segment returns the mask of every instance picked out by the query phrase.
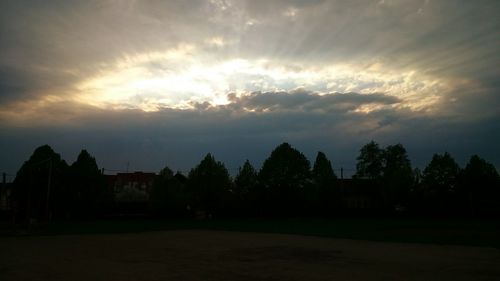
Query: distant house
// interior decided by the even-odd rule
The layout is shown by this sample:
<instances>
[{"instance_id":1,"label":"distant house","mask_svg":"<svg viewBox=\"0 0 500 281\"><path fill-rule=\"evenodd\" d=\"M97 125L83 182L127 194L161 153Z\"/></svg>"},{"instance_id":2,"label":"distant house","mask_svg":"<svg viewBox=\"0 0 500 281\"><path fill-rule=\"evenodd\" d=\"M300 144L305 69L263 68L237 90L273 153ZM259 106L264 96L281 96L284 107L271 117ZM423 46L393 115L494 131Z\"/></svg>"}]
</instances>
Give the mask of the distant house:
<instances>
[{"instance_id":1,"label":"distant house","mask_svg":"<svg viewBox=\"0 0 500 281\"><path fill-rule=\"evenodd\" d=\"M114 194L114 198L116 202L145 202L149 200L149 195L155 179L156 175L155 173L136 172L130 173L119 173L115 175L106 175L108 186L112 189Z\"/></svg>"}]
</instances>

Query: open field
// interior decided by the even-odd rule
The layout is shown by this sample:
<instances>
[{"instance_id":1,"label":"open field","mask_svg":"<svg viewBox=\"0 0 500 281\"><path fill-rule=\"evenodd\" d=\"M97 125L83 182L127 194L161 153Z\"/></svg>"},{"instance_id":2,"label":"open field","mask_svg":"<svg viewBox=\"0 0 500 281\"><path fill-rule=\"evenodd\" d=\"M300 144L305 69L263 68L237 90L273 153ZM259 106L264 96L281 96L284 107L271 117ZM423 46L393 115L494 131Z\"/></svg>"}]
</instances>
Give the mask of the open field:
<instances>
[{"instance_id":1,"label":"open field","mask_svg":"<svg viewBox=\"0 0 500 281\"><path fill-rule=\"evenodd\" d=\"M494 248L420 244L416 243L396 243L314 237L294 235L200 230L165 231L117 234L91 234L11 237L0 237L0 280L6 281L11 280L455 280L500 280L500 251Z\"/></svg>"},{"instance_id":2,"label":"open field","mask_svg":"<svg viewBox=\"0 0 500 281\"><path fill-rule=\"evenodd\" d=\"M493 247L500 249L500 220L481 220L390 218L345 218L323 219L316 218L262 219L214 219L210 220L172 219L124 218L91 221L55 222L48 225L42 225L30 227L14 226L7 224L0 225L0 237L35 235L95 234L134 233L173 230L190 230L194 229L268 233L291 234L336 238L341 238L390 242L403 242L450 245Z\"/></svg>"}]
</instances>

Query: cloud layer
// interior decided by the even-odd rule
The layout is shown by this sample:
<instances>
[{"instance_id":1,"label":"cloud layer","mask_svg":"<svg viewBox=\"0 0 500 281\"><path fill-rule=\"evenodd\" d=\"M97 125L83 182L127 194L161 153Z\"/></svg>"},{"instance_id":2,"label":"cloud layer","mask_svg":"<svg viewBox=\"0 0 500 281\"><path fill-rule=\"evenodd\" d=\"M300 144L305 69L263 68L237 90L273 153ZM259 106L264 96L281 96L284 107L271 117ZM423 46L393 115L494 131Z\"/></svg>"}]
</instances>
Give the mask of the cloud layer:
<instances>
[{"instance_id":1,"label":"cloud layer","mask_svg":"<svg viewBox=\"0 0 500 281\"><path fill-rule=\"evenodd\" d=\"M402 142L411 146L415 155L431 151L452 150L463 160L476 151L500 166L500 150L494 143L500 140L496 123L500 116L500 18L496 15L500 7L497 1L299 1L201 1L108 1L1 1L0 6L0 114L2 146L17 146L0 167L11 171L19 165L26 153L42 142L50 142L71 154L80 147L94 147L99 157L108 167L137 158L137 168L159 169L165 160L186 167L195 163L199 153L218 150L231 165L252 154L259 163L271 147L282 141L294 141L312 154L315 149L326 150L352 167L359 145L373 138L382 142ZM231 149L233 143L245 144L244 150Z\"/></svg>"}]
</instances>

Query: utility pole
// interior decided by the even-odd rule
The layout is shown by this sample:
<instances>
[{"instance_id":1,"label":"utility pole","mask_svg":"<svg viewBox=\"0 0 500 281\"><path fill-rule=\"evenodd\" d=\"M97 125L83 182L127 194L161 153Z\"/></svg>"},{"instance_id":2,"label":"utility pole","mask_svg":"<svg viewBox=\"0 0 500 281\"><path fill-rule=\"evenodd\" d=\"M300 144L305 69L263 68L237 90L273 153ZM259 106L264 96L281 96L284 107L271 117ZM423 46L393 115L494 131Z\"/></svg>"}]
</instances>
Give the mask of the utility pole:
<instances>
[{"instance_id":1,"label":"utility pole","mask_svg":"<svg viewBox=\"0 0 500 281\"><path fill-rule=\"evenodd\" d=\"M342 166L340 170L341 174L341 180L343 180L343 168Z\"/></svg>"}]
</instances>

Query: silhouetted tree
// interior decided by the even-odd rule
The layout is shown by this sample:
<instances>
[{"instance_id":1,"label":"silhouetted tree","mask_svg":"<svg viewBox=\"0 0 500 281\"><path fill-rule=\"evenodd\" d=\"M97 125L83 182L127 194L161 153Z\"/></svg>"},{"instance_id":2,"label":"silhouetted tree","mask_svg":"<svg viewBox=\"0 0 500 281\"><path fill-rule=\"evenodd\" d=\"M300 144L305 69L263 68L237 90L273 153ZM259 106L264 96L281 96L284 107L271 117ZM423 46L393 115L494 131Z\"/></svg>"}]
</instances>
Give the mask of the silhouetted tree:
<instances>
[{"instance_id":1,"label":"silhouetted tree","mask_svg":"<svg viewBox=\"0 0 500 281\"><path fill-rule=\"evenodd\" d=\"M234 179L233 194L233 202L234 206L233 208L236 212L248 214L253 208L254 212L258 207L259 202L262 198L257 179L257 172L248 160L246 160L243 165L244 166L239 167L238 173Z\"/></svg>"},{"instance_id":2,"label":"silhouetted tree","mask_svg":"<svg viewBox=\"0 0 500 281\"><path fill-rule=\"evenodd\" d=\"M434 154L432 160L426 167L423 172L423 182L428 185L436 188L435 191L445 193L453 191L456 185L457 177L460 171L460 167L451 156L447 151L442 155L438 154Z\"/></svg>"},{"instance_id":3,"label":"silhouetted tree","mask_svg":"<svg viewBox=\"0 0 500 281\"><path fill-rule=\"evenodd\" d=\"M226 208L232 182L228 172L223 163L215 160L211 154L207 154L205 158L193 169L190 172L188 176L188 186L190 190L191 201L195 209L199 209L206 212L210 215L220 213Z\"/></svg>"},{"instance_id":4,"label":"silhouetted tree","mask_svg":"<svg viewBox=\"0 0 500 281\"><path fill-rule=\"evenodd\" d=\"M308 204L310 209L318 211L323 214L332 212L339 204L339 195L336 184L337 178L334 172L330 161L323 152L318 152L312 170L312 186L308 189L309 196L307 196L309 200Z\"/></svg>"},{"instance_id":5,"label":"silhouetted tree","mask_svg":"<svg viewBox=\"0 0 500 281\"><path fill-rule=\"evenodd\" d=\"M498 203L500 199L500 177L494 166L483 159L476 155L473 155L460 175L460 182L458 186L458 191L462 205L471 215L490 215L499 214L500 208Z\"/></svg>"},{"instance_id":6,"label":"silhouetted tree","mask_svg":"<svg viewBox=\"0 0 500 281\"><path fill-rule=\"evenodd\" d=\"M318 152L313 166L312 173L312 178L314 182L318 185L323 186L332 186L337 178L334 172L330 161L322 151Z\"/></svg>"},{"instance_id":7,"label":"silhouetted tree","mask_svg":"<svg viewBox=\"0 0 500 281\"><path fill-rule=\"evenodd\" d=\"M82 150L78 156L76 161L69 167L69 180L68 185L71 198L67 198L67 200L71 200L71 214L81 217L86 217L94 215L101 211L112 201L112 191L106 187L104 177L100 171L96 162L95 158L90 155L86 150Z\"/></svg>"},{"instance_id":8,"label":"silhouetted tree","mask_svg":"<svg viewBox=\"0 0 500 281\"><path fill-rule=\"evenodd\" d=\"M188 179L186 176L179 171L178 170L174 176L181 184L185 185L187 183Z\"/></svg>"},{"instance_id":9,"label":"silhouetted tree","mask_svg":"<svg viewBox=\"0 0 500 281\"><path fill-rule=\"evenodd\" d=\"M383 172L383 185L386 202L386 205L393 207L397 205L407 205L409 193L413 183L414 183L413 172L406 150L401 144L387 146L383 152L384 163Z\"/></svg>"},{"instance_id":10,"label":"silhouetted tree","mask_svg":"<svg viewBox=\"0 0 500 281\"><path fill-rule=\"evenodd\" d=\"M51 147L46 144L35 149L31 156L21 167L17 173L14 182L13 197L17 211L16 217L20 220L33 219L37 220L48 219L54 215L61 216L67 213L69 204L68 200L68 192L66 188L66 177L68 166L65 161L61 159L60 155L54 152Z\"/></svg>"},{"instance_id":11,"label":"silhouetted tree","mask_svg":"<svg viewBox=\"0 0 500 281\"><path fill-rule=\"evenodd\" d=\"M259 173L259 180L269 197L269 207L279 213L284 214L299 211L302 204L300 194L306 186L310 184L310 164L306 157L300 152L287 143L283 143L273 150L269 158L264 161L262 168Z\"/></svg>"},{"instance_id":12,"label":"silhouetted tree","mask_svg":"<svg viewBox=\"0 0 500 281\"><path fill-rule=\"evenodd\" d=\"M360 149L360 154L357 158L356 173L356 177L363 178L375 179L379 179L383 176L384 158L384 154L383 149L379 148L379 145L375 141L371 141Z\"/></svg>"},{"instance_id":13,"label":"silhouetted tree","mask_svg":"<svg viewBox=\"0 0 500 281\"><path fill-rule=\"evenodd\" d=\"M167 216L180 216L186 213L187 199L182 180L186 178L181 178L182 175L178 173L174 175L172 170L167 166L163 168L155 179L154 183L150 192L150 201L152 213Z\"/></svg>"},{"instance_id":14,"label":"silhouetted tree","mask_svg":"<svg viewBox=\"0 0 500 281\"><path fill-rule=\"evenodd\" d=\"M243 166L239 168L238 173L233 181L235 185L233 190L236 195L240 196L244 196L253 188L257 185L257 172L248 160L246 160L243 165Z\"/></svg>"},{"instance_id":15,"label":"silhouetted tree","mask_svg":"<svg viewBox=\"0 0 500 281\"><path fill-rule=\"evenodd\" d=\"M431 161L425 168L422 175L422 182L420 192L423 197L421 202L428 211L434 211L444 213L450 213L454 207L453 204L455 191L457 182L457 178L460 172L460 168L459 166L448 152L443 153L445 154L434 154Z\"/></svg>"}]
</instances>

